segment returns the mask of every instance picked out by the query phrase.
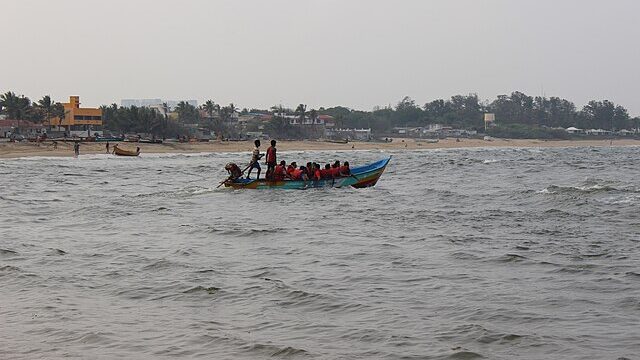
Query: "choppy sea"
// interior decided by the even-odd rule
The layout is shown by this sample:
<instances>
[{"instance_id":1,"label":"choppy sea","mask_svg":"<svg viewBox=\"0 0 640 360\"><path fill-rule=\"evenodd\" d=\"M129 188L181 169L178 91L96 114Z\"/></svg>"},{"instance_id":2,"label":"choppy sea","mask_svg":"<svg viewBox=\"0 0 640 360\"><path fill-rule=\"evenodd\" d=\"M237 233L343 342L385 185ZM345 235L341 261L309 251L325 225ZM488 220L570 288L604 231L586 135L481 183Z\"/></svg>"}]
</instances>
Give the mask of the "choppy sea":
<instances>
[{"instance_id":1,"label":"choppy sea","mask_svg":"<svg viewBox=\"0 0 640 360\"><path fill-rule=\"evenodd\" d=\"M640 147L604 148L531 148L457 149L422 151L292 152L280 154L283 159L300 163L348 159L353 167L391 155L392 161L376 187L367 189L251 190L214 189L225 176L224 163L246 161L249 154L143 154L138 158L120 158L107 155L81 155L78 159L38 157L0 160L0 359L117 358L308 359L638 359L640 351Z\"/></svg>"}]
</instances>

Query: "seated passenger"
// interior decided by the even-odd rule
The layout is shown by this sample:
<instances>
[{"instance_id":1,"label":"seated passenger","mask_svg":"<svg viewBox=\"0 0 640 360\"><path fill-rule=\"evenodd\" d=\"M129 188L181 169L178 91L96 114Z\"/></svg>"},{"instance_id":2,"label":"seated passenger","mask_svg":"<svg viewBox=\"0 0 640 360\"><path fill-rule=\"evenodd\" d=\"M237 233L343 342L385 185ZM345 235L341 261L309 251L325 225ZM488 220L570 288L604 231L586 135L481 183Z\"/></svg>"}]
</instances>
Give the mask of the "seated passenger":
<instances>
[{"instance_id":1,"label":"seated passenger","mask_svg":"<svg viewBox=\"0 0 640 360\"><path fill-rule=\"evenodd\" d=\"M321 175L323 179L331 179L333 178L331 174L331 166L328 164L326 164L324 169L321 170Z\"/></svg>"},{"instance_id":2,"label":"seated passenger","mask_svg":"<svg viewBox=\"0 0 640 360\"><path fill-rule=\"evenodd\" d=\"M349 163L350 162L346 161L342 164L344 165L340 167L340 172L341 176L350 176L351 174L351 172L349 167Z\"/></svg>"},{"instance_id":3,"label":"seated passenger","mask_svg":"<svg viewBox=\"0 0 640 360\"><path fill-rule=\"evenodd\" d=\"M320 165L316 163L314 163L315 167L313 180L318 181L322 179L322 173L320 167Z\"/></svg>"},{"instance_id":4,"label":"seated passenger","mask_svg":"<svg viewBox=\"0 0 640 360\"><path fill-rule=\"evenodd\" d=\"M279 181L280 181L284 180L287 174L286 171L286 163L283 159L277 167L276 165L274 172L274 180Z\"/></svg>"},{"instance_id":5,"label":"seated passenger","mask_svg":"<svg viewBox=\"0 0 640 360\"><path fill-rule=\"evenodd\" d=\"M337 178L340 177L340 163L339 161L335 161L330 170L330 172L333 178Z\"/></svg>"},{"instance_id":6,"label":"seated passenger","mask_svg":"<svg viewBox=\"0 0 640 360\"><path fill-rule=\"evenodd\" d=\"M315 168L311 162L307 162L306 166L306 170L308 178L311 179L313 178L314 174Z\"/></svg>"},{"instance_id":7,"label":"seated passenger","mask_svg":"<svg viewBox=\"0 0 640 360\"><path fill-rule=\"evenodd\" d=\"M305 172L304 167L300 167L302 168L295 168L292 172L291 174L292 180L302 180L306 181L307 179L306 173Z\"/></svg>"},{"instance_id":8,"label":"seated passenger","mask_svg":"<svg viewBox=\"0 0 640 360\"><path fill-rule=\"evenodd\" d=\"M287 168L287 174L291 179L293 171L297 168L297 164L296 162L292 162Z\"/></svg>"}]
</instances>

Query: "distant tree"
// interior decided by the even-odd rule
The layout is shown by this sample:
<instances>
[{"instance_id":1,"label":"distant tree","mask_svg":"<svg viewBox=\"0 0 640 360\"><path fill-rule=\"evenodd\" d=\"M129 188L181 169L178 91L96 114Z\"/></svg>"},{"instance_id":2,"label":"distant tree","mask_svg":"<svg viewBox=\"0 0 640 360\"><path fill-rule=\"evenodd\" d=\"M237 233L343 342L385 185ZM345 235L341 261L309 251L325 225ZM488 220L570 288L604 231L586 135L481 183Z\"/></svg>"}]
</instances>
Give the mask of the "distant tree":
<instances>
[{"instance_id":1,"label":"distant tree","mask_svg":"<svg viewBox=\"0 0 640 360\"><path fill-rule=\"evenodd\" d=\"M312 123L314 124L316 123L318 118L318 114L316 110L315 109L311 109L309 112L309 117Z\"/></svg>"},{"instance_id":2,"label":"distant tree","mask_svg":"<svg viewBox=\"0 0 640 360\"><path fill-rule=\"evenodd\" d=\"M579 127L586 128L593 128L612 129L613 125L613 119L615 112L615 104L607 100L599 101L591 100L583 107L579 114L578 121Z\"/></svg>"},{"instance_id":3,"label":"distant tree","mask_svg":"<svg viewBox=\"0 0 640 360\"><path fill-rule=\"evenodd\" d=\"M211 100L207 100L202 106L202 108L207 114L209 118L213 118L215 113L216 115L220 108L220 106Z\"/></svg>"},{"instance_id":4,"label":"distant tree","mask_svg":"<svg viewBox=\"0 0 640 360\"><path fill-rule=\"evenodd\" d=\"M306 111L307 106L304 104L299 104L295 110L295 114L297 115L299 119L301 124L304 123L305 119Z\"/></svg>"},{"instance_id":5,"label":"distant tree","mask_svg":"<svg viewBox=\"0 0 640 360\"><path fill-rule=\"evenodd\" d=\"M50 96L46 95L35 104L34 105L34 113L38 113L38 115L32 117L32 119L41 121L46 120L50 125L50 118L64 118L64 109L63 105L52 100Z\"/></svg>"},{"instance_id":6,"label":"distant tree","mask_svg":"<svg viewBox=\"0 0 640 360\"><path fill-rule=\"evenodd\" d=\"M0 104L2 105L4 113L11 119L21 120L26 119L31 111L31 100L23 95L18 96L13 92L10 91L0 95Z\"/></svg>"},{"instance_id":7,"label":"distant tree","mask_svg":"<svg viewBox=\"0 0 640 360\"><path fill-rule=\"evenodd\" d=\"M192 105L184 101L180 101L176 106L175 110L178 114L178 120L183 123L198 123L200 119L200 116L196 108Z\"/></svg>"},{"instance_id":8,"label":"distant tree","mask_svg":"<svg viewBox=\"0 0 640 360\"><path fill-rule=\"evenodd\" d=\"M442 118L443 119L446 114L452 111L450 102L446 102L442 99L438 99L432 101L425 104L423 108L426 116L430 121L436 123L443 122Z\"/></svg>"},{"instance_id":9,"label":"distant tree","mask_svg":"<svg viewBox=\"0 0 640 360\"><path fill-rule=\"evenodd\" d=\"M395 112L395 123L402 126L407 125L418 125L423 117L423 110L416 105L414 100L407 96L406 96L396 105Z\"/></svg>"}]
</instances>

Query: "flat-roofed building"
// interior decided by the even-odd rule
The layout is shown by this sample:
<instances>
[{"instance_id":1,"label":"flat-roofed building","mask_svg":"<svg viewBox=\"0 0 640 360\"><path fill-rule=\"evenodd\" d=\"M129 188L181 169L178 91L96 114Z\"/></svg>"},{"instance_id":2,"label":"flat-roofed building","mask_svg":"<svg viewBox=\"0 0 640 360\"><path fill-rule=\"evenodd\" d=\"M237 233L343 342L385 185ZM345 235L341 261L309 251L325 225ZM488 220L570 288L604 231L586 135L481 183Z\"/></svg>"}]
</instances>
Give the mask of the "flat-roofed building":
<instances>
[{"instance_id":1,"label":"flat-roofed building","mask_svg":"<svg viewBox=\"0 0 640 360\"><path fill-rule=\"evenodd\" d=\"M86 136L97 135L102 135L102 110L98 108L80 108L80 96L70 96L69 103L63 103L65 113L64 118L61 119L56 117L49 118L48 123L57 130L63 130L60 128L65 128L71 135Z\"/></svg>"}]
</instances>

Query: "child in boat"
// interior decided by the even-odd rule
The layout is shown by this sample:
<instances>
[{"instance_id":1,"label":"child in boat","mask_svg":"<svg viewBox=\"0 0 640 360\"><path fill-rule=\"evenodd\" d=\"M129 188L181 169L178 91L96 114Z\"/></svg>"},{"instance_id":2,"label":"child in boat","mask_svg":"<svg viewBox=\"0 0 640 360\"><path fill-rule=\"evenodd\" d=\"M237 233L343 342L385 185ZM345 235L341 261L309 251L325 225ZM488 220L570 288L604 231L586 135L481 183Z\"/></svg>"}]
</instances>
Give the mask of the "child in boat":
<instances>
[{"instance_id":1,"label":"child in boat","mask_svg":"<svg viewBox=\"0 0 640 360\"><path fill-rule=\"evenodd\" d=\"M259 149L261 144L259 140L255 140L254 143L255 146L252 155L251 161L248 172L246 176L247 179L249 179L251 173L254 168L258 169L257 170L257 178L255 179L259 179L261 171L261 167L260 166L259 161L262 156Z\"/></svg>"},{"instance_id":2,"label":"child in boat","mask_svg":"<svg viewBox=\"0 0 640 360\"><path fill-rule=\"evenodd\" d=\"M280 181L284 180L287 175L286 168L286 163L283 159L278 166L276 166L274 170L274 180L279 181Z\"/></svg>"},{"instance_id":3,"label":"child in boat","mask_svg":"<svg viewBox=\"0 0 640 360\"><path fill-rule=\"evenodd\" d=\"M275 140L271 140L271 146L267 149L266 156L267 173L266 176L268 178L272 178L273 176L273 172L274 172L277 160L276 149L276 142Z\"/></svg>"}]
</instances>

